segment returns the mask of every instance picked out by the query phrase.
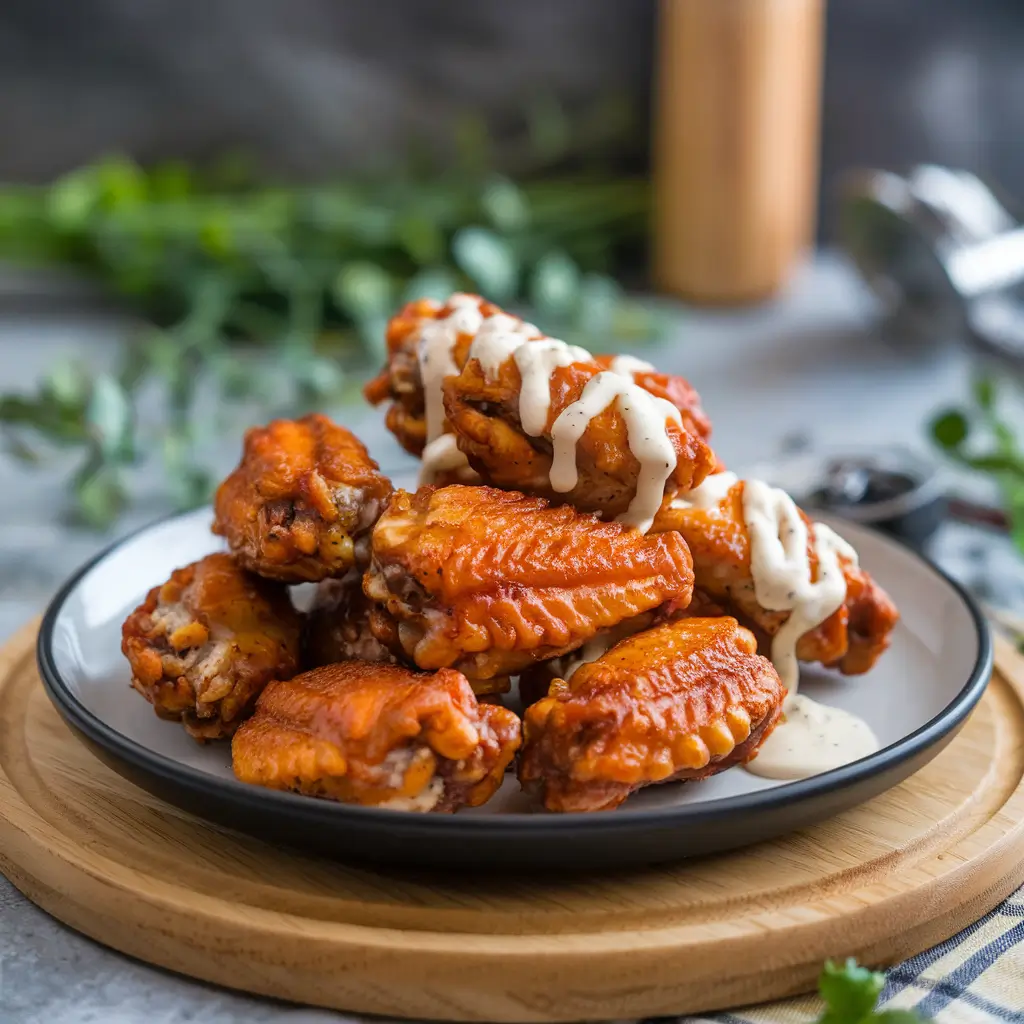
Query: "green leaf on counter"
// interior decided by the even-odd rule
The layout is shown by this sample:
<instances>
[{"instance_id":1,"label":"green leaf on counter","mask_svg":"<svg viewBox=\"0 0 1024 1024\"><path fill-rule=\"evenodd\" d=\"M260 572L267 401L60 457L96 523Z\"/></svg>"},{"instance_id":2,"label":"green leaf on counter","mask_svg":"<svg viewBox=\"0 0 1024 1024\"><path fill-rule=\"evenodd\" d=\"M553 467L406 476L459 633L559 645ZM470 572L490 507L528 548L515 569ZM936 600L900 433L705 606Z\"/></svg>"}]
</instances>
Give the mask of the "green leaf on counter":
<instances>
[{"instance_id":1,"label":"green leaf on counter","mask_svg":"<svg viewBox=\"0 0 1024 1024\"><path fill-rule=\"evenodd\" d=\"M91 458L76 476L73 485L76 514L84 524L95 529L102 529L110 525L122 511L127 501L127 495L119 472L115 467Z\"/></svg>"},{"instance_id":2,"label":"green leaf on counter","mask_svg":"<svg viewBox=\"0 0 1024 1024\"><path fill-rule=\"evenodd\" d=\"M342 267L334 282L334 293L340 305L357 320L381 315L389 310L393 297L391 281L387 273L377 265L367 261L353 261Z\"/></svg>"},{"instance_id":3,"label":"green leaf on counter","mask_svg":"<svg viewBox=\"0 0 1024 1024\"><path fill-rule=\"evenodd\" d=\"M819 992L827 1008L820 1020L820 1024L861 1024L874 1009L884 983L884 976L858 965L854 959L848 959L844 964L827 960L819 980Z\"/></svg>"},{"instance_id":4,"label":"green leaf on counter","mask_svg":"<svg viewBox=\"0 0 1024 1024\"><path fill-rule=\"evenodd\" d=\"M989 376L977 375L972 382L973 397L978 407L984 411L989 412L994 408L995 400L995 381Z\"/></svg>"},{"instance_id":5,"label":"green leaf on counter","mask_svg":"<svg viewBox=\"0 0 1024 1024\"><path fill-rule=\"evenodd\" d=\"M555 317L565 317L579 304L582 276L576 263L562 251L555 250L547 253L539 259L533 272L530 284L530 300L540 314Z\"/></svg>"},{"instance_id":6,"label":"green leaf on counter","mask_svg":"<svg viewBox=\"0 0 1024 1024\"><path fill-rule=\"evenodd\" d=\"M95 377L92 384L92 391L86 412L86 420L101 452L106 459L116 460L124 456L127 450L132 419L132 407L127 395L113 376L103 373Z\"/></svg>"},{"instance_id":7,"label":"green leaf on counter","mask_svg":"<svg viewBox=\"0 0 1024 1024\"><path fill-rule=\"evenodd\" d=\"M528 224L530 211L528 203L522 191L511 181L505 178L497 177L487 183L481 196L481 205L494 227L500 232L512 232L520 230Z\"/></svg>"},{"instance_id":8,"label":"green leaf on counter","mask_svg":"<svg viewBox=\"0 0 1024 1024\"><path fill-rule=\"evenodd\" d=\"M424 269L409 279L403 291L402 302L407 302L420 298L429 298L444 302L458 287L458 282L455 274L447 268L438 266Z\"/></svg>"},{"instance_id":9,"label":"green leaf on counter","mask_svg":"<svg viewBox=\"0 0 1024 1024\"><path fill-rule=\"evenodd\" d=\"M969 423L963 413L957 410L951 410L937 416L932 421L930 427L930 433L934 441L942 447L948 450L959 448L966 440L969 435Z\"/></svg>"},{"instance_id":10,"label":"green leaf on counter","mask_svg":"<svg viewBox=\"0 0 1024 1024\"><path fill-rule=\"evenodd\" d=\"M516 289L518 276L518 264L510 245L506 240L487 228L479 227L466 227L457 232L452 240L452 253L457 264L474 283L477 288L490 299L500 303L512 297Z\"/></svg>"}]
</instances>

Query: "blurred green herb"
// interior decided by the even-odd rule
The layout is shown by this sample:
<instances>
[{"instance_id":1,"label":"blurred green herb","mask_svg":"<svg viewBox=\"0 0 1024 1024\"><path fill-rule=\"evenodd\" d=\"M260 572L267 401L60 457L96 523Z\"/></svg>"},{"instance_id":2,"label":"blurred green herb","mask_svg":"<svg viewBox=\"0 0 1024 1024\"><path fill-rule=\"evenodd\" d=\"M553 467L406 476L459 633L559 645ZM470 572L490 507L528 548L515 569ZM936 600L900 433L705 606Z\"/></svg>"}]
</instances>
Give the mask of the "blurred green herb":
<instances>
[{"instance_id":1,"label":"blurred green herb","mask_svg":"<svg viewBox=\"0 0 1024 1024\"><path fill-rule=\"evenodd\" d=\"M963 467L986 474L995 480L1001 492L1006 513L1011 525L1011 534L1018 549L1024 552L1024 453L1018 445L1014 428L1000 416L998 408L998 390L995 379L980 374L972 384L972 402L968 408L946 410L931 420L930 431L932 439L950 458Z\"/></svg>"},{"instance_id":2,"label":"blurred green herb","mask_svg":"<svg viewBox=\"0 0 1024 1024\"><path fill-rule=\"evenodd\" d=\"M876 1005L885 980L883 975L860 966L851 958L840 964L828 960L819 979L819 992L826 1006L816 1024L923 1024L922 1020L916 1013L906 1010L877 1010Z\"/></svg>"},{"instance_id":3,"label":"blurred green herb","mask_svg":"<svg viewBox=\"0 0 1024 1024\"><path fill-rule=\"evenodd\" d=\"M239 160L228 160L206 173L177 162L146 169L117 156L86 166L45 187L0 186L0 259L23 265L65 266L89 276L152 325L126 345L118 365L103 373L78 361L55 365L34 393L0 396L0 428L11 456L36 462L48 447L81 453L73 481L76 511L97 528L111 522L129 501L128 476L146 451L159 448L174 504L185 508L206 500L212 480L201 464L198 443L228 428L229 409L255 401L257 416L331 404L352 390L353 378L381 359L385 321L400 302L422 295L442 297L457 289L475 290L512 307L525 304L550 333L604 348L610 338L648 337L660 327L654 314L624 299L609 273L623 253L643 240L649 215L646 182L596 171L552 173L547 167L582 147L593 153L626 123L621 108L606 103L572 120L555 103L539 102L527 113L525 141L515 151L533 162L516 182L492 170L492 141L481 122L466 119L457 133L459 165L442 173L411 164L392 175L302 188L259 183Z\"/></svg>"}]
</instances>

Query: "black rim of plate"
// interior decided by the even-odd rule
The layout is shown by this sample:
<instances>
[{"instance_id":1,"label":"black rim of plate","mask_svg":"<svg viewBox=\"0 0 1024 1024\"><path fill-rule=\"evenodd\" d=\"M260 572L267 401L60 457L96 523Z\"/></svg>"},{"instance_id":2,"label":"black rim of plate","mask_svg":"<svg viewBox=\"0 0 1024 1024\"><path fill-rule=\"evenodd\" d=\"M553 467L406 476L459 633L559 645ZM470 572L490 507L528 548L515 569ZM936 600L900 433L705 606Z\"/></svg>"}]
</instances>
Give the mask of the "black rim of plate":
<instances>
[{"instance_id":1,"label":"black rim of plate","mask_svg":"<svg viewBox=\"0 0 1024 1024\"><path fill-rule=\"evenodd\" d=\"M212 790L242 809L267 812L272 806L282 813L331 826L402 823L435 838L450 837L459 832L551 835L567 831L602 833L650 826L697 825L786 806L851 787L917 756L960 726L982 696L992 672L993 650L990 628L973 596L931 561L906 548L901 549L950 586L965 605L974 624L979 652L965 685L942 711L909 735L860 760L816 776L766 789L701 803L645 808L621 808L609 813L509 813L476 816L420 814L344 804L256 786L215 776L154 752L109 726L82 704L59 675L53 656L53 630L65 602L82 578L112 552L152 528L198 513L193 511L160 518L114 541L77 570L61 587L44 613L37 642L37 661L46 692L60 714L91 741L139 771L198 796L210 796ZM900 549L898 543L860 524L850 525Z\"/></svg>"}]
</instances>

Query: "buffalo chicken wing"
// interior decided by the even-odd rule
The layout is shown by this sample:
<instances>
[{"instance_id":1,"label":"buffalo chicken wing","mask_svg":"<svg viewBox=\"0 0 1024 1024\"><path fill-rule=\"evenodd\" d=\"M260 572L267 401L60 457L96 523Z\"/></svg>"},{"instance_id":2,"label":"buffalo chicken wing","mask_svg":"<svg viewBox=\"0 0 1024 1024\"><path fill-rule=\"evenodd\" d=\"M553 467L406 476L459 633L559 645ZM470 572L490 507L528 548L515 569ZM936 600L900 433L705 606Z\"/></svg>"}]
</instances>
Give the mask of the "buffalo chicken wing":
<instances>
[{"instance_id":1,"label":"buffalo chicken wing","mask_svg":"<svg viewBox=\"0 0 1024 1024\"><path fill-rule=\"evenodd\" d=\"M249 783L357 804L413 811L448 811L484 804L497 789L520 743L520 722L512 712L500 706L479 704L463 675L448 669L429 675L387 664L350 661L309 671L288 681L274 681L263 692L254 715L235 735L232 746L233 768L238 779Z\"/></svg>"},{"instance_id":2,"label":"buffalo chicken wing","mask_svg":"<svg viewBox=\"0 0 1024 1024\"><path fill-rule=\"evenodd\" d=\"M550 340L528 344L526 353L473 352L458 376L449 376L444 383L444 403L448 421L470 463L486 483L573 504L581 510L599 512L606 518L617 517L646 531L663 502L666 491L693 489L716 467L718 461L689 412L682 412L669 400L642 387L628 375L607 370L586 353Z\"/></svg>"},{"instance_id":3,"label":"buffalo chicken wing","mask_svg":"<svg viewBox=\"0 0 1024 1024\"><path fill-rule=\"evenodd\" d=\"M298 670L302 622L282 585L247 574L228 554L216 553L172 573L168 581L150 591L145 601L124 622L122 649L132 668L132 686L152 704L158 716L182 722L186 730L199 741L230 736L270 679L287 678Z\"/></svg>"},{"instance_id":4,"label":"buffalo chicken wing","mask_svg":"<svg viewBox=\"0 0 1024 1024\"><path fill-rule=\"evenodd\" d=\"M214 532L225 536L232 550L245 567L263 576L294 583L342 576L358 563L367 537L392 488L358 438L321 415L310 415L298 420L275 420L265 427L252 428L246 433L242 461L216 492Z\"/></svg>"},{"instance_id":5,"label":"buffalo chicken wing","mask_svg":"<svg viewBox=\"0 0 1024 1024\"><path fill-rule=\"evenodd\" d=\"M374 531L371 564L363 583L366 592L379 606L370 614L374 634L422 668L458 667L481 691L489 680L515 674L528 665L575 650L597 634L670 601L688 603L692 587L689 552L679 535L646 536L616 523L606 523L568 506L552 507L543 499L484 487L451 486L396 493Z\"/></svg>"},{"instance_id":6,"label":"buffalo chicken wing","mask_svg":"<svg viewBox=\"0 0 1024 1024\"><path fill-rule=\"evenodd\" d=\"M548 810L565 812L607 810L618 806L636 789L663 782L702 779L749 760L778 721L786 692L771 662L757 654L755 637L731 618L685 618L640 633L619 643L593 662L580 666L568 681L555 680L548 695L527 709L524 720L524 745L519 764L519 778L527 790L537 793Z\"/></svg>"}]
</instances>

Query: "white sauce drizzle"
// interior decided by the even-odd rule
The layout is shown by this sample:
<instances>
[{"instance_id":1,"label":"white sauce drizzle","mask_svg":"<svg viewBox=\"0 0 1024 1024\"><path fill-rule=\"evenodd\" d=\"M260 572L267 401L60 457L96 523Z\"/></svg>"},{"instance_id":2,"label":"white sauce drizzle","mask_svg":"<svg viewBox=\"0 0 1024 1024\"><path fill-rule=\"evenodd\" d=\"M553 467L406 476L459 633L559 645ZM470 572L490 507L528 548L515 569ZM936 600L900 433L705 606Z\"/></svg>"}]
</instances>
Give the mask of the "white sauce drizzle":
<instances>
[{"instance_id":1,"label":"white sauce drizzle","mask_svg":"<svg viewBox=\"0 0 1024 1024\"><path fill-rule=\"evenodd\" d=\"M531 436L539 436L545 429L550 411L550 378L556 368L568 366L575 362L588 362L593 358L587 350L553 339L546 339L520 346L513 355L522 379L519 406L520 421L525 432Z\"/></svg>"},{"instance_id":2,"label":"white sauce drizzle","mask_svg":"<svg viewBox=\"0 0 1024 1024\"><path fill-rule=\"evenodd\" d=\"M654 396L619 374L609 371L596 374L586 385L579 399L563 410L552 426L553 459L550 474L552 489L560 493L571 491L577 484L576 446L593 418L615 402L626 424L629 448L641 466L635 495L627 511L617 519L646 533L662 504L665 483L676 466L676 454L666 427L666 420L672 420L681 426L681 416L678 409L666 400Z\"/></svg>"},{"instance_id":3,"label":"white sauce drizzle","mask_svg":"<svg viewBox=\"0 0 1024 1024\"><path fill-rule=\"evenodd\" d=\"M435 439L443 432L444 417L442 383L445 377L459 372L453 357L453 350L460 334L476 334L484 321L478 307L478 301L474 296L458 293L451 296L447 303L454 309L445 319L425 321L422 327L418 349L418 357L424 393L427 443Z\"/></svg>"},{"instance_id":4,"label":"white sauce drizzle","mask_svg":"<svg viewBox=\"0 0 1024 1024\"><path fill-rule=\"evenodd\" d=\"M431 443L443 438L444 418L442 383L445 377L459 372L453 357L453 350L460 334L476 334L485 320L479 311L478 300L473 296L457 292L449 298L448 305L454 308L445 319L425 321L421 329L417 352L424 397L427 446L424 450L419 483L424 484L432 482L441 471L468 468L468 458L451 442L433 447Z\"/></svg>"},{"instance_id":5,"label":"white sauce drizzle","mask_svg":"<svg viewBox=\"0 0 1024 1024\"><path fill-rule=\"evenodd\" d=\"M464 478L468 482L473 482L479 479L469 466L468 459L458 447L455 434L442 434L426 445L422 453L422 463L418 482L420 486L433 484L440 474L458 471L460 479Z\"/></svg>"},{"instance_id":6,"label":"white sauce drizzle","mask_svg":"<svg viewBox=\"0 0 1024 1024\"><path fill-rule=\"evenodd\" d=\"M652 372L656 369L652 364L631 355L617 355L612 360L610 366L610 371L628 376L634 376L639 373Z\"/></svg>"},{"instance_id":7,"label":"white sauce drizzle","mask_svg":"<svg viewBox=\"0 0 1024 1024\"><path fill-rule=\"evenodd\" d=\"M799 693L799 666L796 650L799 638L829 618L846 600L846 581L840 559L857 566L857 552L831 529L822 523L815 523L813 546L818 563L816 579L812 580L808 553L809 531L794 501L783 491L758 480L746 480L743 489L743 516L750 539L751 574L758 603L767 610L791 612L772 640L771 659L789 692L784 707L785 717L747 767L752 773L778 779L804 778L846 764L878 749L878 742L868 725L852 713L820 704ZM739 480L734 473L723 472L707 478L698 488L672 501L673 508L693 507L712 512Z\"/></svg>"}]
</instances>

